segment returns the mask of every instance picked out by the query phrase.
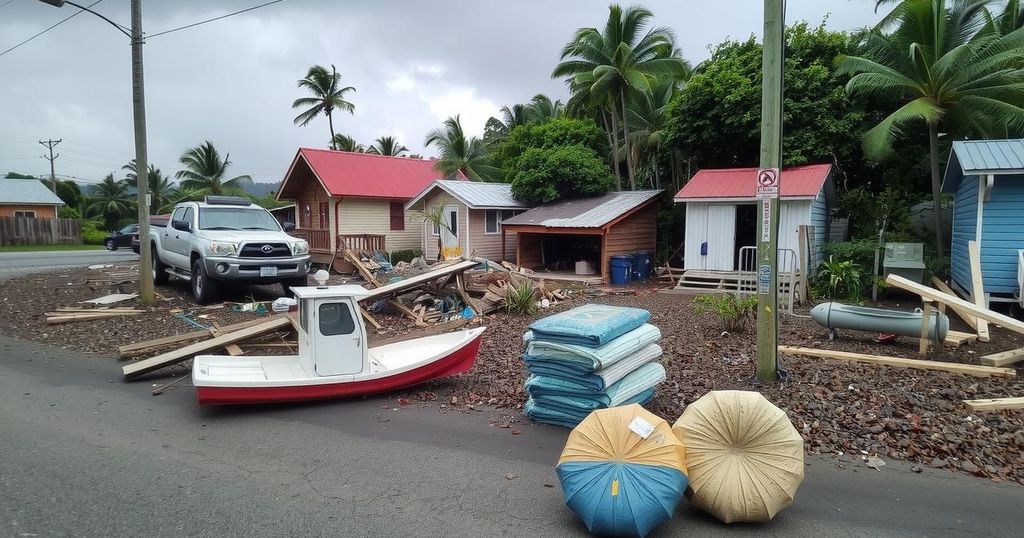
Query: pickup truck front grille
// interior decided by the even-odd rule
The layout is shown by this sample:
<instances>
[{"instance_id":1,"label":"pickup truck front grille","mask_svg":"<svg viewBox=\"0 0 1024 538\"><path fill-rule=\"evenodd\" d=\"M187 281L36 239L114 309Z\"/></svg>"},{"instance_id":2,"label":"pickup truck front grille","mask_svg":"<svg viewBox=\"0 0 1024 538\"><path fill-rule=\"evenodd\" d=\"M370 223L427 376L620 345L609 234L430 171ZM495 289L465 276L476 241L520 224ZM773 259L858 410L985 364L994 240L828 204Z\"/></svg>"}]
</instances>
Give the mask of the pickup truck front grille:
<instances>
[{"instance_id":1,"label":"pickup truck front grille","mask_svg":"<svg viewBox=\"0 0 1024 538\"><path fill-rule=\"evenodd\" d=\"M283 243L248 243L243 245L239 253L239 257L246 258L259 258L282 257L288 257L292 255L287 244Z\"/></svg>"}]
</instances>

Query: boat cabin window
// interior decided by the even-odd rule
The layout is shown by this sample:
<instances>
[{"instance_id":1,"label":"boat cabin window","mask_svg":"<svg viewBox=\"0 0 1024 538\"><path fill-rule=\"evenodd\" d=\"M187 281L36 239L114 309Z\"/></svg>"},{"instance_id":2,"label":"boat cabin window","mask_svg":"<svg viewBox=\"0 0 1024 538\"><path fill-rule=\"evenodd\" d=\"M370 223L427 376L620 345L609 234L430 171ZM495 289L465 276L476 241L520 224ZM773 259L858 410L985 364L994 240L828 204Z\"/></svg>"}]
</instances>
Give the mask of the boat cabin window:
<instances>
[{"instance_id":1,"label":"boat cabin window","mask_svg":"<svg viewBox=\"0 0 1024 538\"><path fill-rule=\"evenodd\" d=\"M312 300L300 300L299 317L300 325L302 332L308 335L309 334L308 321L311 315L311 310Z\"/></svg>"},{"instance_id":2,"label":"boat cabin window","mask_svg":"<svg viewBox=\"0 0 1024 538\"><path fill-rule=\"evenodd\" d=\"M327 336L350 334L355 330L355 325L349 307L344 303L327 303L319 305L319 327L322 335Z\"/></svg>"}]
</instances>

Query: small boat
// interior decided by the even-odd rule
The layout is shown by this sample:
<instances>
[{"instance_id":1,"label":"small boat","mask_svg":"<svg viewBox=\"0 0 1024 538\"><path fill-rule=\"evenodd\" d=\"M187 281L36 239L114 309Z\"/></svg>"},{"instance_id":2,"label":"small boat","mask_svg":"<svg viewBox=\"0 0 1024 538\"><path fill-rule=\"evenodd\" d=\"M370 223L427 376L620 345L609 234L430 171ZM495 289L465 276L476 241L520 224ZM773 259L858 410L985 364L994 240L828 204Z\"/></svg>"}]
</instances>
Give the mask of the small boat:
<instances>
[{"instance_id":1,"label":"small boat","mask_svg":"<svg viewBox=\"0 0 1024 538\"><path fill-rule=\"evenodd\" d=\"M366 347L366 331L356 302L369 291L359 286L321 286L293 288L298 304L298 355L229 357L218 355L197 356L193 363L192 377L200 405L280 403L340 398L389 392L470 370L476 359L484 327L412 339L371 348Z\"/></svg>"},{"instance_id":2,"label":"small boat","mask_svg":"<svg viewBox=\"0 0 1024 538\"><path fill-rule=\"evenodd\" d=\"M810 310L810 315L817 323L830 330L830 338L835 336L836 329L847 329L913 337L921 336L922 317L923 313L920 309L910 312L850 305L834 302L818 304ZM937 311L928 320L928 338L944 340L949 329L949 318Z\"/></svg>"}]
</instances>

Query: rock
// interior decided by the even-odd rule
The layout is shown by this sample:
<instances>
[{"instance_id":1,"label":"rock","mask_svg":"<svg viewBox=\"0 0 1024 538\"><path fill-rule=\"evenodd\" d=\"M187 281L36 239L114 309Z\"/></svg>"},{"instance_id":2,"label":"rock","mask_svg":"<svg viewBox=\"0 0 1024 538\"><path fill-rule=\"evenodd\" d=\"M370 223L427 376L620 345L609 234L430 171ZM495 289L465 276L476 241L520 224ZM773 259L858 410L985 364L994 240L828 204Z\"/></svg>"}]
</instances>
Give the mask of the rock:
<instances>
[{"instance_id":1,"label":"rock","mask_svg":"<svg viewBox=\"0 0 1024 538\"><path fill-rule=\"evenodd\" d=\"M961 464L961 469L968 473L975 474L981 474L981 469L975 464L969 460L964 460Z\"/></svg>"},{"instance_id":2,"label":"rock","mask_svg":"<svg viewBox=\"0 0 1024 538\"><path fill-rule=\"evenodd\" d=\"M916 473L920 473L922 472L922 468L919 466L915 465L911 467L912 472Z\"/></svg>"},{"instance_id":3,"label":"rock","mask_svg":"<svg viewBox=\"0 0 1024 538\"><path fill-rule=\"evenodd\" d=\"M947 467L948 463L946 459L936 457L932 461L930 465L934 467L942 468Z\"/></svg>"}]
</instances>

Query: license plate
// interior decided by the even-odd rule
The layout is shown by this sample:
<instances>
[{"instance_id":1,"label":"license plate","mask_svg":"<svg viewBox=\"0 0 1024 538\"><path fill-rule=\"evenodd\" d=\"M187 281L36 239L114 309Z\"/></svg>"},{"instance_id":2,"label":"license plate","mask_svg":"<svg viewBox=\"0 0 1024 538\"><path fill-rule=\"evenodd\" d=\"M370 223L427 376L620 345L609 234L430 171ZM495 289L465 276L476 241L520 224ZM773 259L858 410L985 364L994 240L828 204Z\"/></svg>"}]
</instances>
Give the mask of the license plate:
<instances>
[{"instance_id":1,"label":"license plate","mask_svg":"<svg viewBox=\"0 0 1024 538\"><path fill-rule=\"evenodd\" d=\"M260 277L273 277L277 276L278 272L278 268L275 266L260 266Z\"/></svg>"}]
</instances>

